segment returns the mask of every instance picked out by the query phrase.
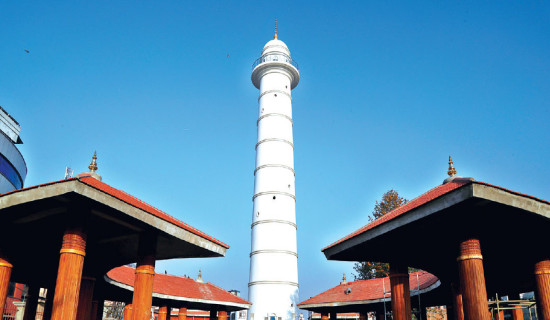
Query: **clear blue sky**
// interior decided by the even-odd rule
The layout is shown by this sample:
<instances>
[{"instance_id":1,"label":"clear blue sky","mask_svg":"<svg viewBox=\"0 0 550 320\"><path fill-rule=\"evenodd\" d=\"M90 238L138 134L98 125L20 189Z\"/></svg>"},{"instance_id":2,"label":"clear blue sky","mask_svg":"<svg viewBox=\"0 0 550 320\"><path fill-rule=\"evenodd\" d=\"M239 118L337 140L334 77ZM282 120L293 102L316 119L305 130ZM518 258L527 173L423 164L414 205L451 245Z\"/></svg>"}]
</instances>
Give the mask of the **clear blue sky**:
<instances>
[{"instance_id":1,"label":"clear blue sky","mask_svg":"<svg viewBox=\"0 0 550 320\"><path fill-rule=\"evenodd\" d=\"M79 173L86 170L94 149L98 152L99 172L107 182L232 245L225 258L180 260L158 263L158 270L195 276L201 267L205 279L226 289L238 289L247 297L258 91L250 82L251 65L273 34L273 18L278 18L280 39L286 42L300 66L301 80L293 94L300 292L300 301L336 285L344 272L351 278L352 263L326 261L320 249L365 224L376 200L391 187L410 200L442 182L446 175L448 155L453 155L458 174L550 200L550 128L550 3L541 1L457 2L328 1L324 2L150 1L1 1L0 6L0 104L21 123L23 143L20 147L29 168L26 186L62 179L66 165Z\"/></svg>"}]
</instances>

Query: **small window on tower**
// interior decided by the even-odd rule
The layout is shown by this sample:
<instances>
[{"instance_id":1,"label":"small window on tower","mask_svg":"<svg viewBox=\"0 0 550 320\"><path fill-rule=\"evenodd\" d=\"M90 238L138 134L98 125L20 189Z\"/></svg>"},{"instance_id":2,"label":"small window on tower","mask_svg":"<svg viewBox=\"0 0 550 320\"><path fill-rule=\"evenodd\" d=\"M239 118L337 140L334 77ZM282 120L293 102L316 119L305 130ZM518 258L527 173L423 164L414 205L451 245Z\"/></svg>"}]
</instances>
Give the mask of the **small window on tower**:
<instances>
[{"instance_id":1,"label":"small window on tower","mask_svg":"<svg viewBox=\"0 0 550 320\"><path fill-rule=\"evenodd\" d=\"M277 94L274 94L275 97L277 97Z\"/></svg>"},{"instance_id":2,"label":"small window on tower","mask_svg":"<svg viewBox=\"0 0 550 320\"><path fill-rule=\"evenodd\" d=\"M276 196L273 196L273 200L277 199L276 198Z\"/></svg>"}]
</instances>

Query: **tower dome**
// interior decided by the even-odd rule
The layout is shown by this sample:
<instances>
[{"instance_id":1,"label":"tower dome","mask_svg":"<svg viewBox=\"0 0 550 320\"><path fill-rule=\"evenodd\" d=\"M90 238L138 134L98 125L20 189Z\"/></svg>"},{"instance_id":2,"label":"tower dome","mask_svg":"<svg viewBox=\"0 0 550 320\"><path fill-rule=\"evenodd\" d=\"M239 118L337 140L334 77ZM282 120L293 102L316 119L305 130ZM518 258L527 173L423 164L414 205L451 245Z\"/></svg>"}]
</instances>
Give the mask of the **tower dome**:
<instances>
[{"instance_id":1,"label":"tower dome","mask_svg":"<svg viewBox=\"0 0 550 320\"><path fill-rule=\"evenodd\" d=\"M284 42L278 39L276 24L275 27L275 38L267 42L263 49L260 57L254 62L252 67L253 71L251 77L253 83L256 88L260 89L261 78L265 76L267 72L272 72L275 70L285 75L289 79L290 85L290 89L294 89L297 85L299 81L299 77L298 64L291 58L289 49Z\"/></svg>"}]
</instances>

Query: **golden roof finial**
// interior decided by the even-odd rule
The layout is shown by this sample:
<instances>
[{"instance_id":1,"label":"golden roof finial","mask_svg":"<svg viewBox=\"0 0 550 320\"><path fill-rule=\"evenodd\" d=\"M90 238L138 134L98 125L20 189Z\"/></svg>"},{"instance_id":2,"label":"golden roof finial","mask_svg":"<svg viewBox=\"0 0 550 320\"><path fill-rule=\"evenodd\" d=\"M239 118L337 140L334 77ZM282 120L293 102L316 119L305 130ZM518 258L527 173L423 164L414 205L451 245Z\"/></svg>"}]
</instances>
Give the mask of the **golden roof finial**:
<instances>
[{"instance_id":1,"label":"golden roof finial","mask_svg":"<svg viewBox=\"0 0 550 320\"><path fill-rule=\"evenodd\" d=\"M343 277L341 282L339 283L342 284L347 284L346 276L344 272L343 274Z\"/></svg>"},{"instance_id":2,"label":"golden roof finial","mask_svg":"<svg viewBox=\"0 0 550 320\"><path fill-rule=\"evenodd\" d=\"M275 30L274 39L278 39L277 30L277 19L275 19Z\"/></svg>"},{"instance_id":3,"label":"golden roof finial","mask_svg":"<svg viewBox=\"0 0 550 320\"><path fill-rule=\"evenodd\" d=\"M90 172L94 172L98 169L96 159L97 161L97 155L95 150L92 159L92 161L88 167L90 171Z\"/></svg>"},{"instance_id":4,"label":"golden roof finial","mask_svg":"<svg viewBox=\"0 0 550 320\"><path fill-rule=\"evenodd\" d=\"M449 156L449 163L448 161L449 167L448 172L447 172L450 177L451 177L455 176L457 172L453 165L453 162L451 156Z\"/></svg>"}]
</instances>

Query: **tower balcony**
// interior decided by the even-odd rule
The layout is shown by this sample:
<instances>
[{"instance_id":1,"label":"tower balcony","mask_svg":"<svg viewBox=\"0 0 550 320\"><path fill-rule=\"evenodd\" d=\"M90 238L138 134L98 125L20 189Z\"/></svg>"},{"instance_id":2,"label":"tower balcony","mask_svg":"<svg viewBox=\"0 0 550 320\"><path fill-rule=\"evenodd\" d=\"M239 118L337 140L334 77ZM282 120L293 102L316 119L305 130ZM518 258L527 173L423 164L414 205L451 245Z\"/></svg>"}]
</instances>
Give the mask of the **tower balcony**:
<instances>
[{"instance_id":1,"label":"tower balcony","mask_svg":"<svg viewBox=\"0 0 550 320\"><path fill-rule=\"evenodd\" d=\"M256 88L260 89L260 81L263 76L267 71L272 70L278 70L286 74L290 79L291 89L294 89L297 85L299 81L299 73L298 66L297 62L292 59L289 55L283 53L277 52L264 54L253 63L252 68L253 69L251 78L253 83Z\"/></svg>"},{"instance_id":2,"label":"tower balcony","mask_svg":"<svg viewBox=\"0 0 550 320\"><path fill-rule=\"evenodd\" d=\"M269 53L262 56L255 61L252 65L252 67L253 71L255 67L262 63L269 62L284 62L290 64L299 70L298 63L289 56L285 54L279 53Z\"/></svg>"}]
</instances>

